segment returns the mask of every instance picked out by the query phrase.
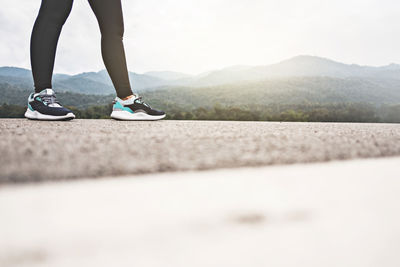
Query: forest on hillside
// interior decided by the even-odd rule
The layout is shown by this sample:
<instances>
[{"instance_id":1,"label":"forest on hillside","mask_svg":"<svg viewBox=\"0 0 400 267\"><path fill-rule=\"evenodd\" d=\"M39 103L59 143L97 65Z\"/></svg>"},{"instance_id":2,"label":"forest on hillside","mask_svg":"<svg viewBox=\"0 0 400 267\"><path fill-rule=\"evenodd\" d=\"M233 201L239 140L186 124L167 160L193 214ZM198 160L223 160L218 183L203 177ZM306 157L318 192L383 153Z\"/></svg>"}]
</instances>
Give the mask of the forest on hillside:
<instances>
[{"instance_id":1,"label":"forest on hillside","mask_svg":"<svg viewBox=\"0 0 400 267\"><path fill-rule=\"evenodd\" d=\"M397 91L392 91L386 94L369 88L368 93L363 94L360 88L353 80L350 84L345 81L334 80L333 82L326 78L320 78L308 79L298 78L283 81L257 82L212 87L196 88L175 87L143 92L142 95L147 103L167 112L167 119L182 120L226 120L249 121L293 121L316 122L379 122L400 123L400 103L396 102L392 96ZM74 111L78 118L92 119L109 118L111 111L111 104L115 95L91 95L66 92L61 92L56 94L61 103ZM26 100L30 91L23 87L2 83L0 87L0 118L22 118L26 108ZM337 89L342 86L341 90Z\"/></svg>"},{"instance_id":2,"label":"forest on hillside","mask_svg":"<svg viewBox=\"0 0 400 267\"><path fill-rule=\"evenodd\" d=\"M313 105L288 105L284 106L274 105L264 107L252 110L238 107L224 107L218 104L212 108L198 108L191 110L187 110L176 107L176 108L166 110L167 114L166 119L177 120L222 120L245 121L282 121L305 122L367 122L390 123L400 123L400 105L375 107L376 106L360 103L353 103L349 104L335 104ZM79 119L108 119L113 105L109 104L107 105L92 106L83 110L69 105L69 107ZM0 118L23 118L26 110L26 106L4 104L0 106Z\"/></svg>"}]
</instances>

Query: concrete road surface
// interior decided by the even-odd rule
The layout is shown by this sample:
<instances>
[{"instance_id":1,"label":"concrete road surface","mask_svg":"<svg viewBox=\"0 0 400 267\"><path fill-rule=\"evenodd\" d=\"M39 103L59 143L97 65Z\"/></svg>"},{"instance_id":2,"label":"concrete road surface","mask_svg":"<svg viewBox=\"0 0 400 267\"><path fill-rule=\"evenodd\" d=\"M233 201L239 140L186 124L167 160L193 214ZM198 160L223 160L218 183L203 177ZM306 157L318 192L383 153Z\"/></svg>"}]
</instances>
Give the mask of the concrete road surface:
<instances>
[{"instance_id":1,"label":"concrete road surface","mask_svg":"<svg viewBox=\"0 0 400 267\"><path fill-rule=\"evenodd\" d=\"M174 171L200 170L264 165L315 162L360 158L400 156L400 124L361 124L250 122L175 121L143 122L121 122L109 120L76 120L69 122L40 122L21 119L0 120L0 183L67 179L85 177L94 177L139 174Z\"/></svg>"},{"instance_id":2,"label":"concrete road surface","mask_svg":"<svg viewBox=\"0 0 400 267\"><path fill-rule=\"evenodd\" d=\"M400 267L400 177L399 172L400 158L356 161L243 169L149 175L143 176L30 185L0 187L0 267L111 267L264 267L268 266L313 267L336 267L340 266L363 267ZM295 133L297 128L289 124L265 124L265 128L291 128ZM374 126L358 126L349 127L356 130ZM311 126L297 124L298 128L304 127L303 132ZM311 128L322 129L328 125L316 125ZM210 131L222 123L210 124ZM229 128L232 124L224 124Z\"/></svg>"}]
</instances>

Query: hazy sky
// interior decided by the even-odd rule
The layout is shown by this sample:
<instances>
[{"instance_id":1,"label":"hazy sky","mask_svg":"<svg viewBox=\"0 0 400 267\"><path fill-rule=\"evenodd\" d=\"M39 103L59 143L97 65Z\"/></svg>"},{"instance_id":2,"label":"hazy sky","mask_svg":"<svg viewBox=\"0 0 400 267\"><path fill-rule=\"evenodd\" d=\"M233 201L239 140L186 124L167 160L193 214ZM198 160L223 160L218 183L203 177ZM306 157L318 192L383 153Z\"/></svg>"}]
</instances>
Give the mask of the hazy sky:
<instances>
[{"instance_id":1,"label":"hazy sky","mask_svg":"<svg viewBox=\"0 0 400 267\"><path fill-rule=\"evenodd\" d=\"M193 73L239 64L248 65L264 65L277 62L297 55L304 54L327 57L341 62L368 65L385 65L393 62L400 63L400 0L394 0L242 0L122 0L125 22L125 35L124 40L129 69L136 72L143 72L151 70L172 70ZM96 20L86 0L75 0L71 14L65 25L59 43L55 72L76 73L86 71L96 71L104 68L100 52L100 35ZM31 30L40 5L40 0L0 0L0 66L9 65L29 68L29 42Z\"/></svg>"}]
</instances>

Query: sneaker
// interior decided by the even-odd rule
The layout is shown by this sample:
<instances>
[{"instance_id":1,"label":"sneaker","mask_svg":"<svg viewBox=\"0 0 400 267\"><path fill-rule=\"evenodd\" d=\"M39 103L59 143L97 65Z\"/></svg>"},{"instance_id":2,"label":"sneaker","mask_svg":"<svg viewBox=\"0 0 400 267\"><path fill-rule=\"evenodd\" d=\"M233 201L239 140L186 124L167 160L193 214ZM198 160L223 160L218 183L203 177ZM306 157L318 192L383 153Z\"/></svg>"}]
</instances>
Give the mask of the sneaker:
<instances>
[{"instance_id":1,"label":"sneaker","mask_svg":"<svg viewBox=\"0 0 400 267\"><path fill-rule=\"evenodd\" d=\"M55 92L51 89L45 89L39 93L33 93L29 95L28 102L28 107L25 113L25 117L29 119L38 120L71 120L75 118L75 115L69 109L62 107L60 103L56 101L56 97Z\"/></svg>"},{"instance_id":2,"label":"sneaker","mask_svg":"<svg viewBox=\"0 0 400 267\"><path fill-rule=\"evenodd\" d=\"M153 109L147 104L143 102L141 97L133 97L127 100L123 100L117 97L113 103L113 110L111 114L111 118L118 120L130 120L149 121L160 120L166 117L165 112Z\"/></svg>"}]
</instances>

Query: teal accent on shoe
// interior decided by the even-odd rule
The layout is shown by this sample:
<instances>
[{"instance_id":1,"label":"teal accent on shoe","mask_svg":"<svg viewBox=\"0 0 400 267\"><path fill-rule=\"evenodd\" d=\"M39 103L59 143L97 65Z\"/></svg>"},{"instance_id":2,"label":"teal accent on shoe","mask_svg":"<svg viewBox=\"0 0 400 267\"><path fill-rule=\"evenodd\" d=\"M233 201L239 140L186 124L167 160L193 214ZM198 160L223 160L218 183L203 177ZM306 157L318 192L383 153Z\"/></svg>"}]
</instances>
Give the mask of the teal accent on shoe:
<instances>
[{"instance_id":1,"label":"teal accent on shoe","mask_svg":"<svg viewBox=\"0 0 400 267\"><path fill-rule=\"evenodd\" d=\"M40 98L42 97L38 97L35 99L43 103L43 104L47 106L49 105L45 102L42 102L44 101Z\"/></svg>"},{"instance_id":2,"label":"teal accent on shoe","mask_svg":"<svg viewBox=\"0 0 400 267\"><path fill-rule=\"evenodd\" d=\"M125 111L127 111L133 114L134 113L130 108L124 107L121 103L117 101L114 105L113 108L113 109L117 109Z\"/></svg>"},{"instance_id":3,"label":"teal accent on shoe","mask_svg":"<svg viewBox=\"0 0 400 267\"><path fill-rule=\"evenodd\" d=\"M30 104L28 102L28 108L32 111L34 111Z\"/></svg>"}]
</instances>

